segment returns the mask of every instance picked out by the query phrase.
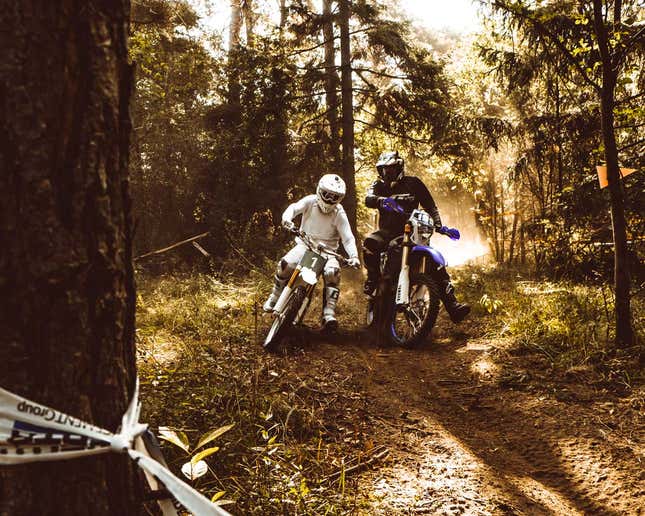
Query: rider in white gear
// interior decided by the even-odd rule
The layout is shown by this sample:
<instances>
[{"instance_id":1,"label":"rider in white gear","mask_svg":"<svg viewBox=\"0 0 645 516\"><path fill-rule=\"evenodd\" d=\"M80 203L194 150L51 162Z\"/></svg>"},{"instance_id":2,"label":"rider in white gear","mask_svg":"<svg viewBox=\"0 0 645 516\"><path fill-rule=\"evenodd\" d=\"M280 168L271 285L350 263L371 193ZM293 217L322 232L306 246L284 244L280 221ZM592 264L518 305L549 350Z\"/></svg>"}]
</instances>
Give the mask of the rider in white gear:
<instances>
[{"instance_id":1,"label":"rider in white gear","mask_svg":"<svg viewBox=\"0 0 645 516\"><path fill-rule=\"evenodd\" d=\"M349 256L348 264L357 268L360 264L355 239L345 212L340 203L344 197L346 189L344 181L337 174L327 174L320 179L315 194L307 196L288 206L282 215L282 224L288 228L294 226L293 219L302 214L300 229L313 239L336 250L342 243ZM340 266L336 258L330 256L326 264L323 275L325 285L323 297L323 328L329 331L337 329L338 324L335 317L336 304L339 296ZM263 307L265 311L272 311L285 285L307 248L297 237L296 244L280 261L277 268L273 290Z\"/></svg>"}]
</instances>

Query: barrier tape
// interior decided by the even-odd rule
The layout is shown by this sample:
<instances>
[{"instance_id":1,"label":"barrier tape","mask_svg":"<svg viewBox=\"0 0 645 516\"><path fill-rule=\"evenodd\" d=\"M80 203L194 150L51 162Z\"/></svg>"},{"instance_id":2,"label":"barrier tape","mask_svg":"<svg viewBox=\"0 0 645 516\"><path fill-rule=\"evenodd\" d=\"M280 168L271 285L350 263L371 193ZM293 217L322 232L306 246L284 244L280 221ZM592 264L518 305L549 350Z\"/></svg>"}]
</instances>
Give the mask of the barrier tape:
<instances>
[{"instance_id":1,"label":"barrier tape","mask_svg":"<svg viewBox=\"0 0 645 516\"><path fill-rule=\"evenodd\" d=\"M141 405L138 399L139 383L137 379L133 397L122 419L120 430L116 434L51 408L18 396L0 387L0 465L10 465L44 461L65 460L110 452L127 453L143 471L153 492L165 488L185 509L198 516L230 516L228 512L213 503L193 488L175 476L167 467L157 443L146 424L139 423ZM158 503L164 516L178 516L177 507L169 499L159 499Z\"/></svg>"}]
</instances>

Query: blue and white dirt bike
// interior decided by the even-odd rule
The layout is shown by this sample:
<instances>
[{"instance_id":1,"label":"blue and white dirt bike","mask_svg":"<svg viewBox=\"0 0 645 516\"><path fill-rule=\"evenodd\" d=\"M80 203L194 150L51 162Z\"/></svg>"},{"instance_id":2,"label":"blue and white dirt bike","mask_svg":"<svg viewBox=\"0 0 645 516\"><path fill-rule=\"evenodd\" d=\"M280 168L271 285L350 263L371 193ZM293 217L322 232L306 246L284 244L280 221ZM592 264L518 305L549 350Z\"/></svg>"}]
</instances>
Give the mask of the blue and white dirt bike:
<instances>
[{"instance_id":1,"label":"blue and white dirt bike","mask_svg":"<svg viewBox=\"0 0 645 516\"><path fill-rule=\"evenodd\" d=\"M328 246L315 241L304 232L293 228L291 232L308 248L298 263L275 305L272 314L274 319L263 344L265 350L274 352L278 350L280 343L288 334L289 330L302 321L311 302L317 283L322 275L329 256L337 258L342 267L348 265L347 259Z\"/></svg>"},{"instance_id":2,"label":"blue and white dirt bike","mask_svg":"<svg viewBox=\"0 0 645 516\"><path fill-rule=\"evenodd\" d=\"M403 235L396 237L380 255L380 276L377 288L368 300L367 325L374 330L379 344L384 343L412 347L420 343L428 336L435 324L440 306L440 284L433 273L447 265L443 255L430 245L430 238L435 230L432 218L425 210L416 209L411 212L405 225ZM457 230L445 228L452 239L458 239L460 234ZM403 214L403 209L395 202L394 210Z\"/></svg>"}]
</instances>

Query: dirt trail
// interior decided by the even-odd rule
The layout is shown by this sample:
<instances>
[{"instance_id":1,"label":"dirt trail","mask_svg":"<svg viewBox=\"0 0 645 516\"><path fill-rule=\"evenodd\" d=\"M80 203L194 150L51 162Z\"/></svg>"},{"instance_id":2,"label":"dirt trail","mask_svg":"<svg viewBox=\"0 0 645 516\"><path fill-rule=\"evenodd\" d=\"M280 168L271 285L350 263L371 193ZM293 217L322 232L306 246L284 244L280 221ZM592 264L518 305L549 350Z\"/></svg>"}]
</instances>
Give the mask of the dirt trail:
<instances>
[{"instance_id":1,"label":"dirt trail","mask_svg":"<svg viewBox=\"0 0 645 516\"><path fill-rule=\"evenodd\" d=\"M642 405L637 396L621 399L587 385L583 370L558 383L552 382L539 358L509 354L509 340L498 338L483 338L475 320L457 329L442 315L433 342L415 350L378 347L369 335L349 332L330 342L311 335L302 355L280 358L281 365L304 382L314 385L322 371L335 371L335 376L345 382L344 387L364 402L338 415L338 424L352 429L363 444L388 446L390 457L359 473L359 485L369 508L359 511L366 514L495 514L599 514L634 515L645 514L645 486Z\"/></svg>"}]
</instances>

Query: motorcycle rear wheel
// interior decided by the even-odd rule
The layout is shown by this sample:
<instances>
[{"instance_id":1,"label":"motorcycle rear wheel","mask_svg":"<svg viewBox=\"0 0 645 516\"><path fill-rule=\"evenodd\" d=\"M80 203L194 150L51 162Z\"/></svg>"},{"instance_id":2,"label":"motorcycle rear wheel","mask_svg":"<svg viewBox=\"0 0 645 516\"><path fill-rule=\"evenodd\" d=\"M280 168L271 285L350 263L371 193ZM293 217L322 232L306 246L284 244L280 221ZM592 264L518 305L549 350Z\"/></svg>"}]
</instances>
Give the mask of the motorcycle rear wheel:
<instances>
[{"instance_id":1,"label":"motorcycle rear wheel","mask_svg":"<svg viewBox=\"0 0 645 516\"><path fill-rule=\"evenodd\" d=\"M281 342L292 325L306 296L306 292L305 287L300 286L295 288L286 302L285 307L281 314L275 314L275 318L263 344L263 348L269 352L276 352Z\"/></svg>"},{"instance_id":2,"label":"motorcycle rear wheel","mask_svg":"<svg viewBox=\"0 0 645 516\"><path fill-rule=\"evenodd\" d=\"M414 347L421 343L430 333L436 322L440 306L440 299L439 295L440 289L438 282L429 275L425 274L413 274L410 279L410 302L408 306L402 307L394 307L393 309L389 334L394 344L406 347Z\"/></svg>"}]
</instances>

